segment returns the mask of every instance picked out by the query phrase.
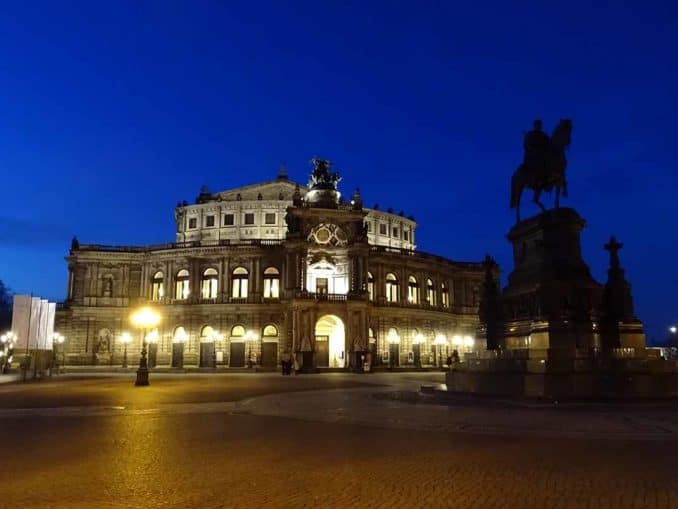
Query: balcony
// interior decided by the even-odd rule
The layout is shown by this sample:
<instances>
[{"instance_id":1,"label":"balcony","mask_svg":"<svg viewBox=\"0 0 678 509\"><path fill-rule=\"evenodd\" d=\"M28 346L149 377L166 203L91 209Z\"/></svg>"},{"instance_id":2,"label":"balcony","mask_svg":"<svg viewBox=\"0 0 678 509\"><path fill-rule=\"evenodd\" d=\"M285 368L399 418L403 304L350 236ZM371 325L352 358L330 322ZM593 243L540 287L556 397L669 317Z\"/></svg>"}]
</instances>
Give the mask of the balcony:
<instances>
[{"instance_id":1,"label":"balcony","mask_svg":"<svg viewBox=\"0 0 678 509\"><path fill-rule=\"evenodd\" d=\"M305 299L317 301L344 302L348 300L348 295L344 294L326 293L319 293L303 291L297 290L299 291L295 291L294 297L297 299Z\"/></svg>"}]
</instances>

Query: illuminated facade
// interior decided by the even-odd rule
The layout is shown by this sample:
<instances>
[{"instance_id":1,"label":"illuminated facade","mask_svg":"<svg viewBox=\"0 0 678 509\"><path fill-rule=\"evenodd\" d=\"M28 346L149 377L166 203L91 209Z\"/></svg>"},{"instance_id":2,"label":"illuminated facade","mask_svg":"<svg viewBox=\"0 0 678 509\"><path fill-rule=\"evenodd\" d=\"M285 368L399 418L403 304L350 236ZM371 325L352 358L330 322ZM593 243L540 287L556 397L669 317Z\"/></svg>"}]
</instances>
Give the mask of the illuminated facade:
<instances>
[{"instance_id":1,"label":"illuminated facade","mask_svg":"<svg viewBox=\"0 0 678 509\"><path fill-rule=\"evenodd\" d=\"M361 368L365 365L413 366L441 365L454 348L462 353L472 347L483 269L480 263L456 262L416 251L414 217L364 207L358 190L347 200L341 199L337 186L339 177L326 161L316 160L309 186L296 185L283 170L274 180L213 194L203 189L194 204L180 203L175 210L176 234L175 243L147 246L108 246L74 243L67 259L69 271L67 299L57 313L57 327L69 340L65 347L67 364L121 365L124 350L134 359L140 348L140 332L130 330L129 315L140 305L152 305L163 318L157 329L148 332L150 366L183 367L242 367L252 364L273 369L287 352L294 355L302 369L333 368ZM121 341L126 331L132 335L132 343Z\"/></svg>"}]
</instances>

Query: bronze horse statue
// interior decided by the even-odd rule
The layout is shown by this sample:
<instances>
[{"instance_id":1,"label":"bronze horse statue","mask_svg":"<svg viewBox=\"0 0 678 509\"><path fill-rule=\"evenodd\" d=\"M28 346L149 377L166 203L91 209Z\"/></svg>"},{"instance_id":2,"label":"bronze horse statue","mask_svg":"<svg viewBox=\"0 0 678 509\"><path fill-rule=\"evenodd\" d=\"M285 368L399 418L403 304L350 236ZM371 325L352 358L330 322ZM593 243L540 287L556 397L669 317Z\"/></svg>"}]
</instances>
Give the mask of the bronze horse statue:
<instances>
[{"instance_id":1,"label":"bronze horse statue","mask_svg":"<svg viewBox=\"0 0 678 509\"><path fill-rule=\"evenodd\" d=\"M572 123L570 119L561 119L550 138L541 131L541 121L535 121L535 129L525 135L525 157L523 162L515 171L512 178L510 207L516 209L518 223L520 219L520 203L523 190L528 187L533 190L533 202L539 206L543 213L546 209L540 200L541 193L545 191L550 192L555 188L555 208L559 208L560 195L567 196L567 185L565 175L567 163L565 152L571 141Z\"/></svg>"}]
</instances>

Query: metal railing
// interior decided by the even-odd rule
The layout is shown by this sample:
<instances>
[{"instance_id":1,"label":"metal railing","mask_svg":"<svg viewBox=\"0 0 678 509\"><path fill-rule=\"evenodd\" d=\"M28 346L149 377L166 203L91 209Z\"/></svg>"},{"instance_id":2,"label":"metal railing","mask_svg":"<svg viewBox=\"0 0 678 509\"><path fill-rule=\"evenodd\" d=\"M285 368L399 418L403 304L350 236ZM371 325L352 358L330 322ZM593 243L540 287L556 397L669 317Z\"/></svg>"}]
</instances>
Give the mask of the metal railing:
<instances>
[{"instance_id":1,"label":"metal railing","mask_svg":"<svg viewBox=\"0 0 678 509\"><path fill-rule=\"evenodd\" d=\"M76 251L83 251L114 252L137 253L143 253L155 251L183 249L188 248L211 247L225 247L242 248L265 247L274 247L283 245L284 240L274 239L261 239L239 240L221 239L223 240L208 240L158 244L143 246L119 246L99 244L80 244Z\"/></svg>"}]
</instances>

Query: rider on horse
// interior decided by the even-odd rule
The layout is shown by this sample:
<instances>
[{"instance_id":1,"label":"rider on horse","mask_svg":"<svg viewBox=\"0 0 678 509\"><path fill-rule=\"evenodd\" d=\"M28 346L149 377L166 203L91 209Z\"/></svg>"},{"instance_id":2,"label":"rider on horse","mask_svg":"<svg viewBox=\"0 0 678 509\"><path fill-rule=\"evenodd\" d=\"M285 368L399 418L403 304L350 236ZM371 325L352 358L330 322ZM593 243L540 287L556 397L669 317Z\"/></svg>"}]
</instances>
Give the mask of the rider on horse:
<instances>
[{"instance_id":1,"label":"rider on horse","mask_svg":"<svg viewBox=\"0 0 678 509\"><path fill-rule=\"evenodd\" d=\"M547 178L547 168L546 153L549 148L550 140L549 136L542 130L542 121L538 119L533 121L533 129L525 134L524 139L524 146L525 152L523 164L528 168L536 170L532 176L534 180L534 184L543 184Z\"/></svg>"}]
</instances>

